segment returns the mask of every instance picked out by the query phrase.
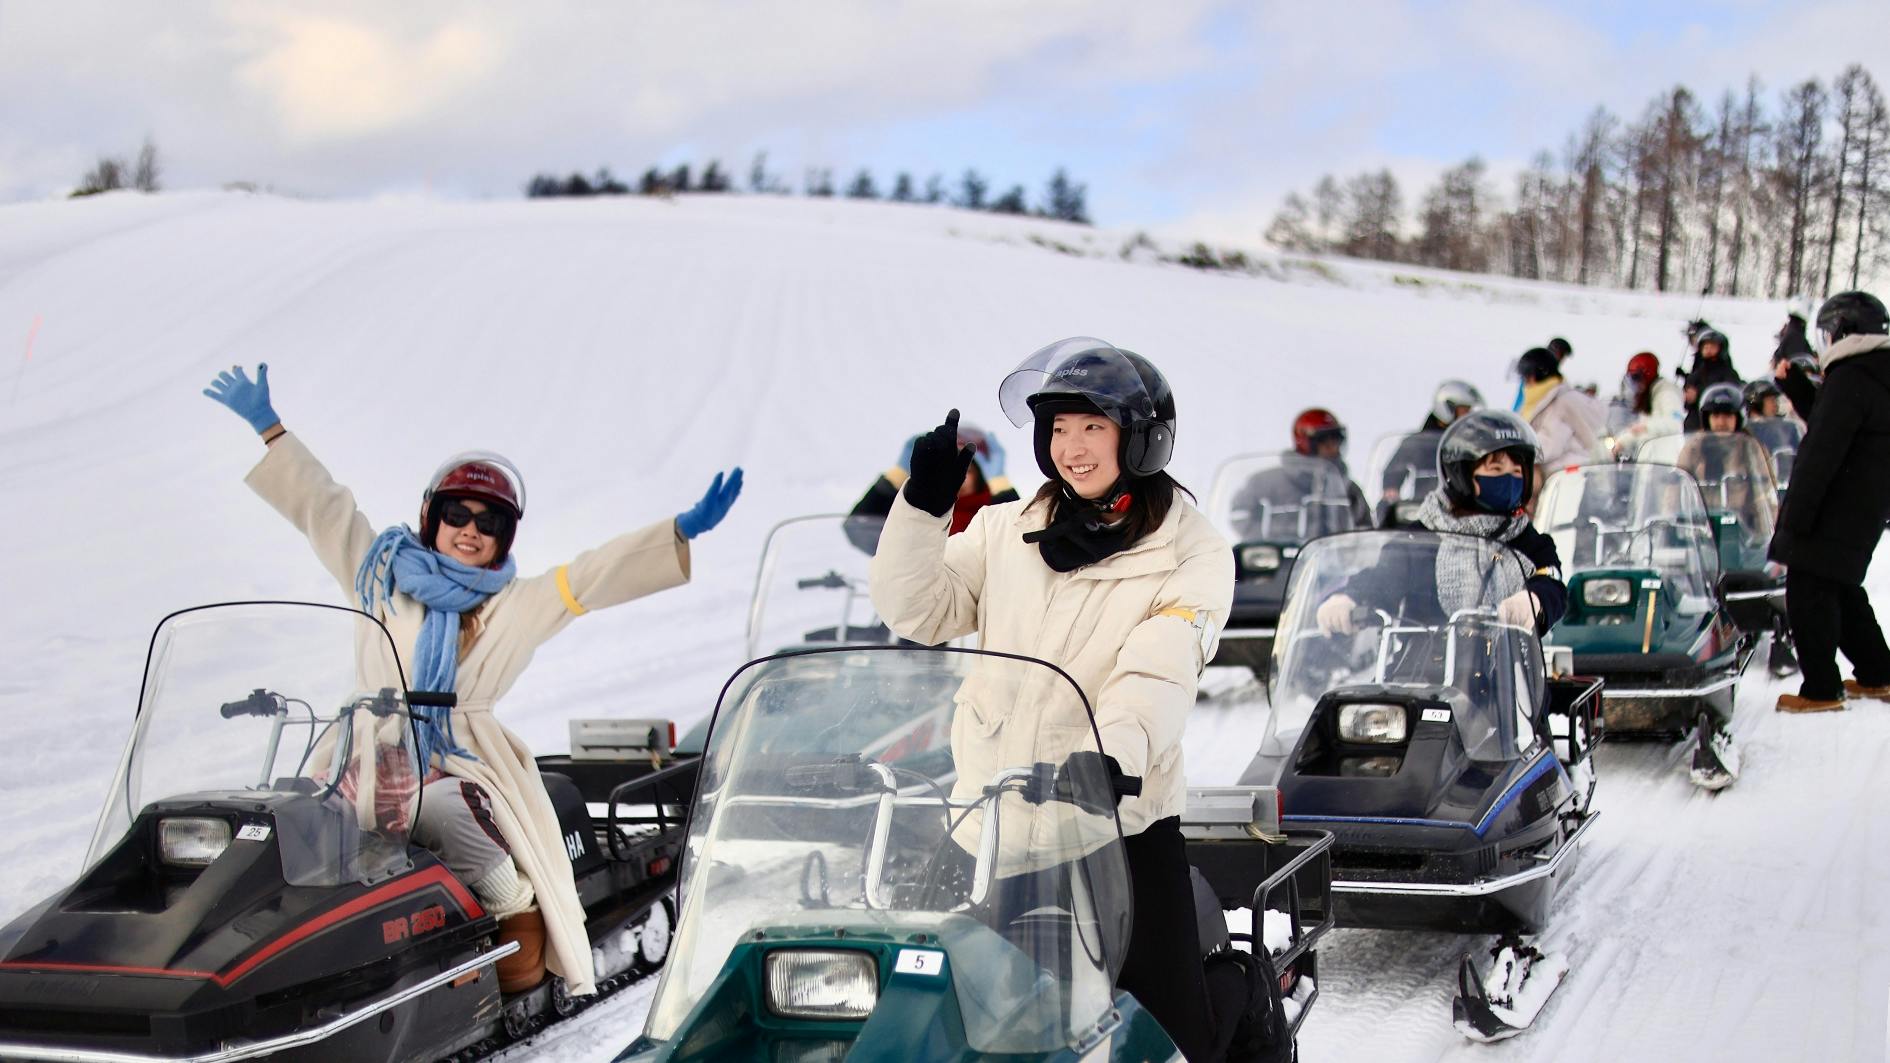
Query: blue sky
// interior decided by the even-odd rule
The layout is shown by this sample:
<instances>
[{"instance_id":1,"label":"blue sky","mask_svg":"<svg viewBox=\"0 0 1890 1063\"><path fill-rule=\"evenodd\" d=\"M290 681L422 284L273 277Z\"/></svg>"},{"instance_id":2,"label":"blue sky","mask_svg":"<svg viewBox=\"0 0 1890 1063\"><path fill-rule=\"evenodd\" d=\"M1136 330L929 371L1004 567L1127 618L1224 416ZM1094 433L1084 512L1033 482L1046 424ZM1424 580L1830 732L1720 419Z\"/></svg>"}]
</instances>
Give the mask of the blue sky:
<instances>
[{"instance_id":1,"label":"blue sky","mask_svg":"<svg viewBox=\"0 0 1890 1063\"><path fill-rule=\"evenodd\" d=\"M1890 38L1890 4L1882 0L1549 3L1518 0L1291 2L1007 0L928 2L694 0L686 4L368 2L268 5L202 0L131 6L98 0L8 0L0 5L0 201L62 194L101 150L130 152L147 132L159 141L173 188L249 180L299 194L345 197L417 190L466 197L512 196L532 172L718 159L740 177L758 149L796 186L806 165L830 166L840 182L865 165L889 188L894 172L957 174L976 165L998 190L1018 182L1035 194L1058 164L1089 184L1092 211L1102 223L1252 238L1289 190L1308 188L1319 175L1390 166L1411 201L1440 169L1479 153L1500 189L1535 150L1557 148L1597 103L1632 117L1663 89L1682 82L1709 101L1757 74L1771 99L1785 85L1860 61L1889 84L1890 70L1865 50Z\"/></svg>"}]
</instances>

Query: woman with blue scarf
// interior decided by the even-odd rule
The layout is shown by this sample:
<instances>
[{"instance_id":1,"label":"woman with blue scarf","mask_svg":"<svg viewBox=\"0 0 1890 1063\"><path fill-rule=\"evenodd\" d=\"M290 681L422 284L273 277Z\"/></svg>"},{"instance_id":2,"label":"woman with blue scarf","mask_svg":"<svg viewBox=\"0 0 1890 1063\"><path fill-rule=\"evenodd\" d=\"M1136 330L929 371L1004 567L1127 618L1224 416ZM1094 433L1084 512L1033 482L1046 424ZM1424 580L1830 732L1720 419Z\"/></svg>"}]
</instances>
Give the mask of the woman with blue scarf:
<instances>
[{"instance_id":1,"label":"woman with blue scarf","mask_svg":"<svg viewBox=\"0 0 1890 1063\"><path fill-rule=\"evenodd\" d=\"M364 690L396 685L404 673L411 689L455 693L455 709L415 709L425 788L411 837L434 851L500 922L501 941L518 941L522 948L499 962L500 986L509 993L535 987L547 969L563 977L574 996L596 991L584 915L555 813L528 746L493 717L494 704L512 687L540 645L580 615L682 584L689 579L689 540L721 522L741 490L741 469L716 477L707 494L691 510L618 537L538 576L520 579L509 551L525 507L524 483L512 463L488 452L458 455L441 466L422 495L418 529L395 525L378 532L300 440L284 428L271 406L266 363L252 381L240 366L221 374L204 393L243 417L260 435L268 450L245 481L302 532L353 604L381 620L404 652L396 662L378 635L357 644L357 665Z\"/></svg>"}]
</instances>

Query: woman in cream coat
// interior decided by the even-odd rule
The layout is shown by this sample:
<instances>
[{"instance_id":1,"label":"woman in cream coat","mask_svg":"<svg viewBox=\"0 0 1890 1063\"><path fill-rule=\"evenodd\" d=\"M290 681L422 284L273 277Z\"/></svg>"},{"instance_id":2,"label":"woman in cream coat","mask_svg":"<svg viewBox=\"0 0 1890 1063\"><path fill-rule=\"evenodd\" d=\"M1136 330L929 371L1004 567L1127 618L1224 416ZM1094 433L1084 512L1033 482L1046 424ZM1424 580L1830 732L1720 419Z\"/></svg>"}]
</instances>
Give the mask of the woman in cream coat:
<instances>
[{"instance_id":1,"label":"woman in cream coat","mask_svg":"<svg viewBox=\"0 0 1890 1063\"><path fill-rule=\"evenodd\" d=\"M930 645L978 631L982 648L1039 658L1065 669L1093 706L1103 751L1126 775L1142 778L1142 795L1122 801L1119 810L1133 889L1135 920L1119 984L1154 1014L1190 1058L1205 1058L1212 1036L1187 863L1177 820L1186 802L1181 737L1199 679L1231 608L1234 580L1232 551L1164 471L1174 439L1174 402L1166 380L1145 358L1081 337L1044 348L1007 379L1000 395L1015 424L1035 422L1035 455L1049 482L1033 499L988 506L958 535L948 536L953 497L972 456L957 447L957 410L915 446L910 477L888 516L871 572L871 597L878 613L899 635ZM1090 742L1074 727L1067 748L1053 748L1060 727L1016 718L1023 705L982 705L963 695L952 728L952 751L960 780L980 780L1019 761L1056 763Z\"/></svg>"},{"instance_id":2,"label":"woman in cream coat","mask_svg":"<svg viewBox=\"0 0 1890 1063\"><path fill-rule=\"evenodd\" d=\"M366 690L399 685L403 674L412 689L452 691L458 703L449 711L415 709L426 778L414 839L438 853L500 922L502 940L519 940L522 949L500 963L501 985L510 992L532 987L549 967L578 995L595 992L585 917L552 805L526 744L497 721L492 710L525 669L537 647L583 614L682 584L689 579L689 539L719 522L741 489L739 468L725 483L719 473L707 496L690 511L621 536L537 577L515 578L509 546L525 506L523 483L509 463L494 455L466 455L447 461L423 495L420 534L399 526L379 533L302 442L284 429L270 404L266 363L252 382L240 367L222 374L205 393L240 414L261 436L268 449L245 482L307 537L318 558L350 599L384 623L403 657L395 662L382 639L363 637L357 648L358 679Z\"/></svg>"}]
</instances>

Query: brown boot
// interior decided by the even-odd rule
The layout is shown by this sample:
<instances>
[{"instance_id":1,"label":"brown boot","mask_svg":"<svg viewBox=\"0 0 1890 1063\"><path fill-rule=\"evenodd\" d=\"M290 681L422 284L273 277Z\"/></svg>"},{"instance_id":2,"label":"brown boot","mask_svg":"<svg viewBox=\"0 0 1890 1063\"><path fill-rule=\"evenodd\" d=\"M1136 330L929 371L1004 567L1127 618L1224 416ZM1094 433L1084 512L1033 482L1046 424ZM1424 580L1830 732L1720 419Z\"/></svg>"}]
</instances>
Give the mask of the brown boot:
<instances>
[{"instance_id":1,"label":"brown boot","mask_svg":"<svg viewBox=\"0 0 1890 1063\"><path fill-rule=\"evenodd\" d=\"M1890 701L1890 685L1876 686L1866 686L1854 679L1847 679L1842 682L1846 698L1861 699L1872 699L1882 701Z\"/></svg>"},{"instance_id":2,"label":"brown boot","mask_svg":"<svg viewBox=\"0 0 1890 1063\"><path fill-rule=\"evenodd\" d=\"M1808 698L1794 694L1782 694L1777 699L1776 710L1781 712L1796 713L1807 713L1843 710L1846 706L1843 700L1821 700Z\"/></svg>"},{"instance_id":3,"label":"brown boot","mask_svg":"<svg viewBox=\"0 0 1890 1063\"><path fill-rule=\"evenodd\" d=\"M496 965L500 988L507 995L535 988L543 979L545 972L545 958L546 928L541 912L535 908L502 920L499 925L499 945L515 941L521 946L517 951L498 960Z\"/></svg>"}]
</instances>

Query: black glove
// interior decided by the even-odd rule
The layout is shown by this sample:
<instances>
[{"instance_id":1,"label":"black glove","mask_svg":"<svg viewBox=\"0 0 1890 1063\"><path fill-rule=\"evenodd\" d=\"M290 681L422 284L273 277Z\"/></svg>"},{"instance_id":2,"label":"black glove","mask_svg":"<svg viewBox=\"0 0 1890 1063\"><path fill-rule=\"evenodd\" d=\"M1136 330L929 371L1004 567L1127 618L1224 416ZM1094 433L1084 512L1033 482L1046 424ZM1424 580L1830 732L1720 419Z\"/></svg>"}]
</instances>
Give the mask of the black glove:
<instances>
[{"instance_id":1,"label":"black glove","mask_svg":"<svg viewBox=\"0 0 1890 1063\"><path fill-rule=\"evenodd\" d=\"M912 448L910 475L904 487L904 497L912 505L936 517L942 517L953 508L973 458L973 447L958 445L959 410L951 409L943 424L918 438Z\"/></svg>"},{"instance_id":2,"label":"black glove","mask_svg":"<svg viewBox=\"0 0 1890 1063\"><path fill-rule=\"evenodd\" d=\"M1084 811L1099 815L1113 810L1124 797L1140 796L1143 782L1139 777L1126 776L1115 757L1092 750L1079 750L1070 754L1058 769L1053 789L1056 798L1076 805Z\"/></svg>"}]
</instances>

